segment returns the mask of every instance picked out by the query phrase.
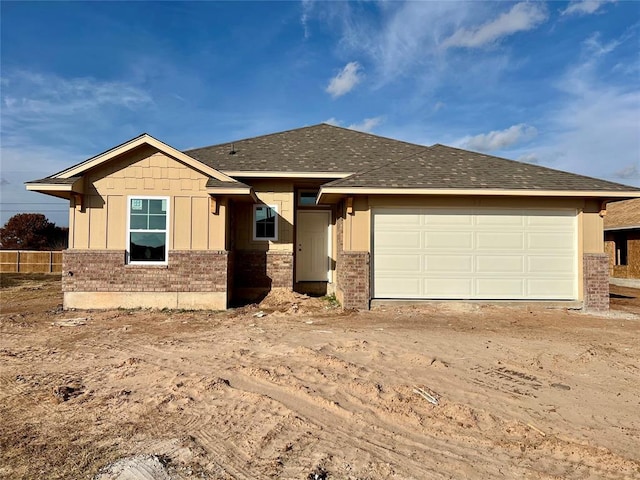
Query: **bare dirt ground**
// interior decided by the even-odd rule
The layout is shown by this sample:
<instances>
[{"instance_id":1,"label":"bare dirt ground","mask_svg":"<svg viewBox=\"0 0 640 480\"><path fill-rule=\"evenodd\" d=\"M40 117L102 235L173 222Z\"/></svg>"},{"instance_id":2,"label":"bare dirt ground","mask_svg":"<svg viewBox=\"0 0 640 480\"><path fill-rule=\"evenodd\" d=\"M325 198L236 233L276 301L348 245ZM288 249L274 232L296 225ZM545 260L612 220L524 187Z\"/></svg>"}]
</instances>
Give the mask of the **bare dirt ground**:
<instances>
[{"instance_id":1,"label":"bare dirt ground","mask_svg":"<svg viewBox=\"0 0 640 480\"><path fill-rule=\"evenodd\" d=\"M537 307L506 307L443 304L414 307L385 306L369 312L344 312L323 300L273 294L263 304L224 312L106 311L61 311L60 280L53 276L2 276L0 323L0 478L183 479L439 479L443 478L612 479L640 478L640 290L613 287L612 314L594 317L575 311ZM427 395L414 393L420 387Z\"/></svg>"}]
</instances>

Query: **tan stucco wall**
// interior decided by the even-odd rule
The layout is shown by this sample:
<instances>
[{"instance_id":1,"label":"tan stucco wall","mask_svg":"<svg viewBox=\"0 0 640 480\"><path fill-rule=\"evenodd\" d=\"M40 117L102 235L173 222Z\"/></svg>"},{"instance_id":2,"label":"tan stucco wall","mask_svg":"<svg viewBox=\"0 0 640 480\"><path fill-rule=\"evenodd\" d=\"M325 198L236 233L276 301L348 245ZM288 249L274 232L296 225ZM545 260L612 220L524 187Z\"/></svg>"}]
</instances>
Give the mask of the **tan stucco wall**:
<instances>
[{"instance_id":1,"label":"tan stucco wall","mask_svg":"<svg viewBox=\"0 0 640 480\"><path fill-rule=\"evenodd\" d=\"M601 206L600 202L592 200L586 200L582 209L583 211L581 216L582 222L582 227L583 245L584 253L604 253L603 218L600 216Z\"/></svg>"},{"instance_id":2,"label":"tan stucco wall","mask_svg":"<svg viewBox=\"0 0 640 480\"><path fill-rule=\"evenodd\" d=\"M127 200L128 195L161 196L170 197L170 230L169 249L190 250L225 250L225 227L227 212L227 203L225 199L219 199L220 206L217 215L210 213L209 196L205 188L207 176L146 145L85 175L84 193L81 208L72 200L70 206L70 249L116 249L121 250L126 248Z\"/></svg>"},{"instance_id":3,"label":"tan stucco wall","mask_svg":"<svg viewBox=\"0 0 640 480\"><path fill-rule=\"evenodd\" d=\"M596 200L587 200L580 198L512 197L439 197L410 196L372 195L368 196L354 197L352 215L344 213L344 230L343 247L345 251L366 251L371 252L371 210L377 208L403 207L408 208L449 207L472 208L484 207L493 208L542 209L575 209L578 213L578 278L582 278L583 272L583 253L604 253L603 228L603 221L600 215L600 202ZM583 299L583 286L581 281L578 281L579 299Z\"/></svg>"}]
</instances>

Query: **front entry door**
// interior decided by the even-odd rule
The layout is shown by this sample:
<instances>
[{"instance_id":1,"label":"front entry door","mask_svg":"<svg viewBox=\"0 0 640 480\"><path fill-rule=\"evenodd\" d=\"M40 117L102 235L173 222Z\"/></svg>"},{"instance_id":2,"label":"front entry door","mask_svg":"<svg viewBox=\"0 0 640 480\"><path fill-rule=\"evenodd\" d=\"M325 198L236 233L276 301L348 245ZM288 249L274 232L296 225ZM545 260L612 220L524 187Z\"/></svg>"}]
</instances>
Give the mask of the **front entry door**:
<instances>
[{"instance_id":1,"label":"front entry door","mask_svg":"<svg viewBox=\"0 0 640 480\"><path fill-rule=\"evenodd\" d=\"M329 240L328 236L330 221L330 211L313 211L299 210L297 216L296 273L296 281L327 281L329 269Z\"/></svg>"}]
</instances>

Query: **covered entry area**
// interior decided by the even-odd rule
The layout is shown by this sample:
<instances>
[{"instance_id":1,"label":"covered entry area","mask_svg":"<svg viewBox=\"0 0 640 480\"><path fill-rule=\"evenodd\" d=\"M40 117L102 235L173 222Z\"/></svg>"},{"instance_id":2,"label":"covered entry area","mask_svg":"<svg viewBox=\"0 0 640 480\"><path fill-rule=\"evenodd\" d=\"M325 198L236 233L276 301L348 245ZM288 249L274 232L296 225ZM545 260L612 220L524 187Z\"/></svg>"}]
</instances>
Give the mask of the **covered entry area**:
<instances>
[{"instance_id":1,"label":"covered entry area","mask_svg":"<svg viewBox=\"0 0 640 480\"><path fill-rule=\"evenodd\" d=\"M576 209L562 209L430 208L380 208L372 210L372 298L377 299L445 299L519 300L574 300L578 298L578 261L577 214Z\"/></svg>"}]
</instances>

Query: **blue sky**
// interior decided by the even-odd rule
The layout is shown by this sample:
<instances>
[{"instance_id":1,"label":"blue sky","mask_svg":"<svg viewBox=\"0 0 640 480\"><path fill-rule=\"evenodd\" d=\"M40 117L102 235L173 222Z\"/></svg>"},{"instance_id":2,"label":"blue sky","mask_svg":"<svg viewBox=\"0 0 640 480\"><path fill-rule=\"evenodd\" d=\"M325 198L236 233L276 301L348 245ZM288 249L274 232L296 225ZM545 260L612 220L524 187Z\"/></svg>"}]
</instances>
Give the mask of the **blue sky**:
<instances>
[{"instance_id":1,"label":"blue sky","mask_svg":"<svg viewBox=\"0 0 640 480\"><path fill-rule=\"evenodd\" d=\"M422 144L441 143L629 184L640 187L640 2L590 0L575 2L218 2L175 3L115 2L1 2L1 119L0 223L19 211L42 212L59 225L67 225L65 202L24 190L23 182L49 175L145 132L177 148L186 149L325 122Z\"/></svg>"}]
</instances>

